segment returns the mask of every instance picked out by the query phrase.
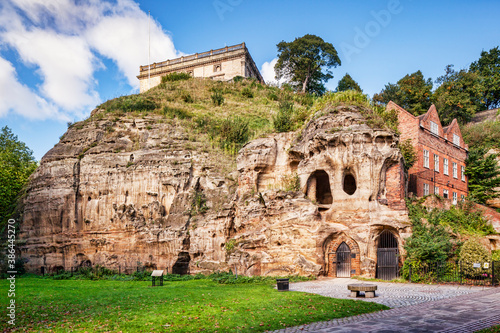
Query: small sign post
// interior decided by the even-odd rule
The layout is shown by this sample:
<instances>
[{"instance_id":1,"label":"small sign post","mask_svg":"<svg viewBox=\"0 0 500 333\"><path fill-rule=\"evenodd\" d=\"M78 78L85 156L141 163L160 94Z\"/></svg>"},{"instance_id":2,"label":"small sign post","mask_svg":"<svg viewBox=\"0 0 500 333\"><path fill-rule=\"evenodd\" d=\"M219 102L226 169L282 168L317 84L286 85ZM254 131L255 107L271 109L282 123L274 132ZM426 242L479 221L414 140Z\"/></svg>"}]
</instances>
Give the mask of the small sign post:
<instances>
[{"instance_id":1,"label":"small sign post","mask_svg":"<svg viewBox=\"0 0 500 333\"><path fill-rule=\"evenodd\" d=\"M154 270L151 275L152 279L152 285L153 287L157 285L158 286L163 286L163 270ZM158 284L154 283L157 282L158 282Z\"/></svg>"}]
</instances>

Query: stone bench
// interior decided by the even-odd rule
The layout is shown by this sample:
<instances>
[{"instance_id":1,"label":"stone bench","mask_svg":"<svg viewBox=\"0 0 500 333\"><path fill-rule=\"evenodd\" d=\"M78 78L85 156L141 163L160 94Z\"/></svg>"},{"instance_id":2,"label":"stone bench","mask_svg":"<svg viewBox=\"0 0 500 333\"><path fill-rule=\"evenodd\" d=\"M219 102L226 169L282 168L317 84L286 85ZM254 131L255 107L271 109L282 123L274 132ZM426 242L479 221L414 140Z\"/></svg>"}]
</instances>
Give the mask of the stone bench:
<instances>
[{"instance_id":1,"label":"stone bench","mask_svg":"<svg viewBox=\"0 0 500 333\"><path fill-rule=\"evenodd\" d=\"M349 284L348 286L348 290L352 292L351 293L350 297L360 297L360 292L364 292L365 298L374 298L375 296L375 292L377 289L377 285L369 284Z\"/></svg>"}]
</instances>

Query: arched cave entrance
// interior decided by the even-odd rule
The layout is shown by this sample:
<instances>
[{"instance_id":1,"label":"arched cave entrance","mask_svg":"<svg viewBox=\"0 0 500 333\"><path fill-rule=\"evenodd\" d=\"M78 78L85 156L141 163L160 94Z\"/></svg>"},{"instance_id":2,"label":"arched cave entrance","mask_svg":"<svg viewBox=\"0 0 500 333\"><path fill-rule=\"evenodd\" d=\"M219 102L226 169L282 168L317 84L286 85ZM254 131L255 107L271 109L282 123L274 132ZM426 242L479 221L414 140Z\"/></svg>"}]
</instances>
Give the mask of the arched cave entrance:
<instances>
[{"instance_id":1,"label":"arched cave entrance","mask_svg":"<svg viewBox=\"0 0 500 333\"><path fill-rule=\"evenodd\" d=\"M383 230L379 237L377 251L377 264L376 277L380 279L387 280L391 280L397 278L399 275L399 269L398 260L399 256L398 249L398 243L396 238L393 233L388 230Z\"/></svg>"},{"instance_id":2,"label":"arched cave entrance","mask_svg":"<svg viewBox=\"0 0 500 333\"><path fill-rule=\"evenodd\" d=\"M351 275L351 251L348 245L344 242L343 241L337 249L336 254L337 267L336 268L336 276L339 277L345 277L349 278Z\"/></svg>"},{"instance_id":3,"label":"arched cave entrance","mask_svg":"<svg viewBox=\"0 0 500 333\"><path fill-rule=\"evenodd\" d=\"M332 202L332 197L329 179L329 175L323 170L317 170L312 173L308 180L307 185L307 195L310 199L315 201L319 205L319 209L322 210L328 209Z\"/></svg>"},{"instance_id":4,"label":"arched cave entrance","mask_svg":"<svg viewBox=\"0 0 500 333\"><path fill-rule=\"evenodd\" d=\"M332 235L327 238L325 242L325 258L326 264L325 271L328 277L350 277L353 275L360 275L360 252L358 244L354 240L343 233L340 234Z\"/></svg>"},{"instance_id":5,"label":"arched cave entrance","mask_svg":"<svg viewBox=\"0 0 500 333\"><path fill-rule=\"evenodd\" d=\"M173 266L172 269L172 274L175 274L184 275L189 273L189 269L190 257L188 252L180 252L177 260Z\"/></svg>"}]
</instances>

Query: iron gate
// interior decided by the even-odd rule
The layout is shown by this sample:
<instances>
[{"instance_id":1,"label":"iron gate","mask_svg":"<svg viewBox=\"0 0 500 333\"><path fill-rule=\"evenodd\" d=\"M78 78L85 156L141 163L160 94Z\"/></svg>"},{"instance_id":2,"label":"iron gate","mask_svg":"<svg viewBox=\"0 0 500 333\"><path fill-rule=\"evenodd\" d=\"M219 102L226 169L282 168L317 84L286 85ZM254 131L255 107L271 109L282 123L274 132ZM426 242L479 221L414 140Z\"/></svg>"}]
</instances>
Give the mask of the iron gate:
<instances>
[{"instance_id":1,"label":"iron gate","mask_svg":"<svg viewBox=\"0 0 500 333\"><path fill-rule=\"evenodd\" d=\"M377 253L377 278L385 280L391 280L399 277L398 254L397 241L393 234L386 230L381 233L378 246Z\"/></svg>"},{"instance_id":2,"label":"iron gate","mask_svg":"<svg viewBox=\"0 0 500 333\"><path fill-rule=\"evenodd\" d=\"M337 263L336 276L339 277L345 277L349 278L351 275L350 276L351 270L351 252L349 247L344 241L338 248L336 252L336 265Z\"/></svg>"}]
</instances>

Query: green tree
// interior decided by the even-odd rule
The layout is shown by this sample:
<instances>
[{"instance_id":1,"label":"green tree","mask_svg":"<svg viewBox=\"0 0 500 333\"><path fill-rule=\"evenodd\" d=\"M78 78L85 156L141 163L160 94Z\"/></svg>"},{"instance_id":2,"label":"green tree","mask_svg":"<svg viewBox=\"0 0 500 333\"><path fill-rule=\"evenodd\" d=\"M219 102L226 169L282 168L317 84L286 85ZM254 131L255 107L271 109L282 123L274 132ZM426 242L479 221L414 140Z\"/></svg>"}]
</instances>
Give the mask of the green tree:
<instances>
[{"instance_id":1,"label":"green tree","mask_svg":"<svg viewBox=\"0 0 500 333\"><path fill-rule=\"evenodd\" d=\"M303 93L307 92L314 93L323 94L325 91L324 83L333 77L330 68L340 66L341 62L336 50L332 44L326 42L318 36L308 34L291 42L283 41L277 44L278 52L278 60L275 66L276 79L286 78L297 88Z\"/></svg>"},{"instance_id":2,"label":"green tree","mask_svg":"<svg viewBox=\"0 0 500 333\"><path fill-rule=\"evenodd\" d=\"M36 168L37 164L33 156L32 152L24 143L19 141L18 139L7 126L1 128L0 137L0 225L2 228L14 212L19 195L28 178Z\"/></svg>"},{"instance_id":3,"label":"green tree","mask_svg":"<svg viewBox=\"0 0 500 333\"><path fill-rule=\"evenodd\" d=\"M481 97L481 103L482 109L491 109L496 107L500 107L500 50L498 46L493 48L488 52L482 51L479 59L471 64L469 70L476 73L480 76L480 80L482 88Z\"/></svg>"},{"instance_id":4,"label":"green tree","mask_svg":"<svg viewBox=\"0 0 500 333\"><path fill-rule=\"evenodd\" d=\"M419 70L411 74L407 74L395 84L388 83L380 93L374 95L373 100L381 104L386 104L391 100L414 115L419 115L427 112L432 103L431 99L432 95L431 91L433 86L431 78L425 79L421 71Z\"/></svg>"},{"instance_id":5,"label":"green tree","mask_svg":"<svg viewBox=\"0 0 500 333\"><path fill-rule=\"evenodd\" d=\"M440 77L435 81L440 85L434 93L434 98L437 110L443 123L450 123L455 117L459 123L463 124L471 120L473 116L480 108L481 93L483 89L480 80L479 74L465 70L455 71L452 65L448 65L445 70L445 75Z\"/></svg>"},{"instance_id":6,"label":"green tree","mask_svg":"<svg viewBox=\"0 0 500 333\"><path fill-rule=\"evenodd\" d=\"M499 154L487 154L486 148L482 147L477 147L470 150L466 163L466 175L468 176L469 196L479 203L484 204L489 200L500 196L500 193L495 191L495 188L500 186L500 168L496 160Z\"/></svg>"},{"instance_id":7,"label":"green tree","mask_svg":"<svg viewBox=\"0 0 500 333\"><path fill-rule=\"evenodd\" d=\"M355 90L361 92L362 92L362 90L358 83L347 73L343 77L340 81L339 79L338 85L335 91L337 92L351 90Z\"/></svg>"}]
</instances>

